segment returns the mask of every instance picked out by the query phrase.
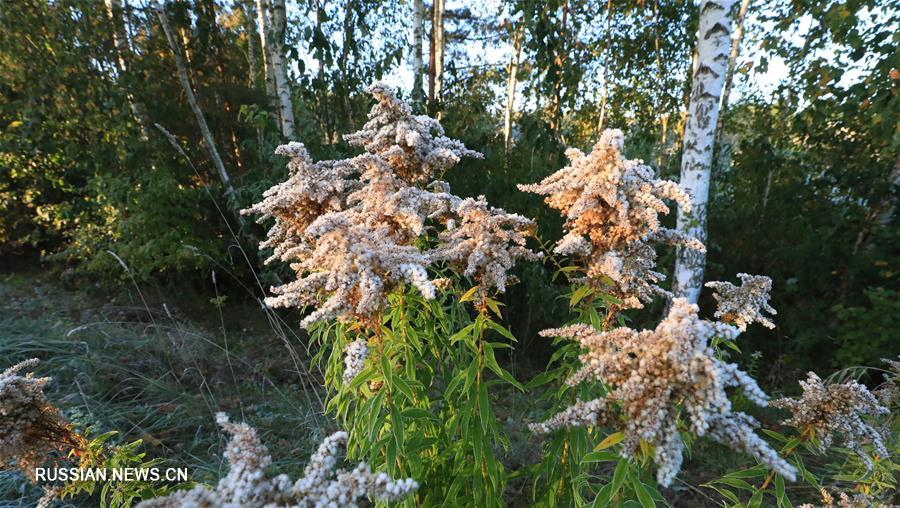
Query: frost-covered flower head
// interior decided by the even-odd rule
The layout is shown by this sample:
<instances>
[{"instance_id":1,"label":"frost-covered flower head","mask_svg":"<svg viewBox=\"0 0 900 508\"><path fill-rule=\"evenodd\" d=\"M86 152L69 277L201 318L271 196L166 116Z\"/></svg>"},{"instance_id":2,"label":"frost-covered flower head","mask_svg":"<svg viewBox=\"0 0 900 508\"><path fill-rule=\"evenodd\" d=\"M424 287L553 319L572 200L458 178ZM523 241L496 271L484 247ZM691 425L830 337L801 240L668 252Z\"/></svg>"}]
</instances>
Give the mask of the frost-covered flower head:
<instances>
[{"instance_id":1,"label":"frost-covered flower head","mask_svg":"<svg viewBox=\"0 0 900 508\"><path fill-rule=\"evenodd\" d=\"M433 259L447 261L460 267L463 275L476 278L482 286L495 288L501 292L505 291L509 277L508 272L518 260L538 260L542 256L525 247L526 239L533 235L536 227L533 221L520 215L508 213L501 209L490 207L482 195L477 199L467 198L457 203L453 210L453 214L457 219L455 224L439 234L440 246L432 252Z\"/></svg>"},{"instance_id":2,"label":"frost-covered flower head","mask_svg":"<svg viewBox=\"0 0 900 508\"><path fill-rule=\"evenodd\" d=\"M378 156L390 164L395 174L410 184L424 184L454 165L463 157L481 158L482 154L468 149L459 141L447 138L442 127L438 121L427 116L413 116L409 106L398 99L389 85L377 81L366 89L378 101L369 114L369 121L357 132L343 137L350 145L363 147L367 152Z\"/></svg>"},{"instance_id":3,"label":"frost-covered flower head","mask_svg":"<svg viewBox=\"0 0 900 508\"><path fill-rule=\"evenodd\" d=\"M273 462L267 449L260 441L254 429L244 423L236 424L229 422L226 416L220 412L217 419L222 428L231 435L225 454L230 466L229 473L212 489L201 484L188 491L178 491L166 496L142 502L137 506L145 508L181 508L189 506L212 508L311 508L339 507L354 508L365 498L384 501L398 501L408 496L419 487L412 479L394 481L383 473L373 473L364 463L351 470L336 470L338 455L347 438L346 432L338 432L325 439L310 460L303 477L293 483L285 474L267 478L264 471Z\"/></svg>"},{"instance_id":4,"label":"frost-covered flower head","mask_svg":"<svg viewBox=\"0 0 900 508\"><path fill-rule=\"evenodd\" d=\"M881 359L888 367L888 372L884 373L884 381L873 393L882 405L890 409L895 403L900 402L900 361L888 359Z\"/></svg>"},{"instance_id":5,"label":"frost-covered flower head","mask_svg":"<svg viewBox=\"0 0 900 508\"><path fill-rule=\"evenodd\" d=\"M834 498L824 487L820 489L822 504L818 506L809 503L800 505L800 508L886 508L890 505L875 503L874 500L864 493L854 493L851 495L844 492L840 492L837 504Z\"/></svg>"},{"instance_id":6,"label":"frost-covered flower head","mask_svg":"<svg viewBox=\"0 0 900 508\"><path fill-rule=\"evenodd\" d=\"M377 83L368 89L378 101L363 129L346 137L349 144L364 148L365 153L347 160L312 163L302 144L293 143L280 147L277 152L291 157L291 177L267 191L262 202L245 211L276 219L262 248L273 248L275 254L269 259L288 262L297 275L296 280L272 289L273 296L265 300L272 307L315 307L302 323L303 327L324 319L369 318L383 307L389 294L401 284L408 283L417 288L425 298L434 298L435 289L426 274L431 257L412 244L423 234L428 220L446 221L461 199L440 189L433 191L418 187L455 163L463 156L481 157L457 141L446 138L436 120L411 115L410 108L397 99L386 85Z\"/></svg>"},{"instance_id":7,"label":"frost-covered flower head","mask_svg":"<svg viewBox=\"0 0 900 508\"><path fill-rule=\"evenodd\" d=\"M429 280L426 267L429 263L428 256L413 246L396 244L392 239L388 228L372 228L352 222L348 214L337 212L321 216L306 230L311 240L309 246L297 251L296 262L290 266L301 278L272 289L275 295L266 299L266 303L273 307L302 307L315 304L318 308L303 319L301 325L306 327L317 321L336 317L342 319L370 316L384 306L388 292L400 283L409 282L427 298L433 298L436 290Z\"/></svg>"},{"instance_id":8,"label":"frost-covered flower head","mask_svg":"<svg viewBox=\"0 0 900 508\"><path fill-rule=\"evenodd\" d=\"M624 427L623 454L630 457L642 439L656 446L657 479L662 486L669 486L681 467L683 444L676 424L680 409L691 431L701 436L706 435L734 449L748 453L788 478L794 478L796 470L754 433L755 421L748 415L733 411L725 388L740 387L747 398L760 405L766 405L766 395L752 378L735 365L718 359L709 344L714 335L731 340L739 334L737 327L699 319L697 306L676 297L666 318L653 330L637 331L624 327L601 333L584 324L542 331L541 335L566 337L577 340L586 351L581 356L581 367L566 382L573 386L587 379L602 380L614 389L603 399L579 403L548 421L530 427L537 433L575 425L595 425L599 422L618 421Z\"/></svg>"},{"instance_id":9,"label":"frost-covered flower head","mask_svg":"<svg viewBox=\"0 0 900 508\"><path fill-rule=\"evenodd\" d=\"M366 340L360 338L348 344L344 350L345 357L344 358L345 367L343 375L343 379L345 383L350 383L364 368L365 361L369 352Z\"/></svg>"},{"instance_id":10,"label":"frost-covered flower head","mask_svg":"<svg viewBox=\"0 0 900 508\"><path fill-rule=\"evenodd\" d=\"M787 410L792 413L792 417L782 421L785 424L794 426L817 437L822 451L829 447L836 436L841 436L843 444L858 454L870 470L874 464L863 446L864 443L871 443L876 453L884 458L889 454L883 442L881 434L863 420L864 416L890 413L863 384L853 381L841 384L827 384L813 372L808 372L806 381L799 381L804 393L800 398L783 398L771 402L772 406Z\"/></svg>"},{"instance_id":11,"label":"frost-covered flower head","mask_svg":"<svg viewBox=\"0 0 900 508\"><path fill-rule=\"evenodd\" d=\"M27 474L33 481L35 468L48 460L48 455L54 452L77 446L82 441L55 407L48 402L42 390L51 378L35 378L32 373L20 375L20 371L32 368L39 362L36 358L18 363L0 373L0 470L12 466Z\"/></svg>"},{"instance_id":12,"label":"frost-covered flower head","mask_svg":"<svg viewBox=\"0 0 900 508\"><path fill-rule=\"evenodd\" d=\"M654 284L664 277L653 270L657 254L647 242L658 241L704 250L702 243L660 225L659 215L670 212L665 199L675 200L685 211L690 209L690 197L673 182L656 178L653 170L640 160L627 160L622 155L624 136L620 130L605 130L589 155L572 148L565 152L571 163L537 184L519 186L519 190L543 195L547 204L564 214L566 234L556 245L555 252L566 255L583 256L589 279L596 284L605 276L613 280L615 287L609 289L625 301L626 307L642 307L641 301L649 301L653 293L662 291Z\"/></svg>"},{"instance_id":13,"label":"frost-covered flower head","mask_svg":"<svg viewBox=\"0 0 900 508\"><path fill-rule=\"evenodd\" d=\"M705 286L711 288L715 291L713 295L717 302L717 309L714 316L725 322L735 324L740 330L744 331L749 323L757 322L768 328L773 329L775 325L763 312L773 315L778 313L769 303L769 294L773 284L769 277L739 273L738 276L741 280L741 286L736 286L728 282L715 281L706 283Z\"/></svg>"},{"instance_id":14,"label":"frost-covered flower head","mask_svg":"<svg viewBox=\"0 0 900 508\"><path fill-rule=\"evenodd\" d=\"M274 253L271 260L289 256L290 252L304 241L306 228L322 214L345 209L347 196L361 185L353 176L357 169L345 161L324 161L313 163L304 145L297 142L291 142L276 149L274 153L291 158L288 163L289 175L287 180L272 187L263 194L263 200L247 209L240 211L244 215L254 214L260 216L257 222L261 223L269 218L274 218L275 223L268 233L267 240L261 244L259 248L273 248Z\"/></svg>"}]
</instances>

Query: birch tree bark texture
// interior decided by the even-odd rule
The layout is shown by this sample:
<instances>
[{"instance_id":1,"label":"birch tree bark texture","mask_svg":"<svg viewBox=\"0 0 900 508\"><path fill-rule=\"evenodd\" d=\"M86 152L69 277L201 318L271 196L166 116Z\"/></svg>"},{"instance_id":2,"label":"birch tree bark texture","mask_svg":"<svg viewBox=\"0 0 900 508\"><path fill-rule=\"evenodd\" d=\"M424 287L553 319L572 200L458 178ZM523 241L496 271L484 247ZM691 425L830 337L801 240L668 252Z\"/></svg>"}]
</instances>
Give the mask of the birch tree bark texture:
<instances>
[{"instance_id":1,"label":"birch tree bark texture","mask_svg":"<svg viewBox=\"0 0 900 508\"><path fill-rule=\"evenodd\" d=\"M284 42L286 31L286 9L284 0L270 0L269 4L270 8L270 30L268 39L271 49L271 56L280 113L282 133L287 140L295 140L295 125L290 87L287 78L287 72L284 53Z\"/></svg>"},{"instance_id":2,"label":"birch tree bark texture","mask_svg":"<svg viewBox=\"0 0 900 508\"><path fill-rule=\"evenodd\" d=\"M679 208L677 222L677 231L707 243L707 216L710 175L720 102L727 71L728 58L731 45L732 17L736 0L703 0L700 4L700 10L697 49L697 65L693 82L685 127L680 182L681 187L691 196L693 205L690 214ZM697 301L702 286L706 257L705 253L679 246L677 250L673 289L675 296L687 298L692 304Z\"/></svg>"}]
</instances>

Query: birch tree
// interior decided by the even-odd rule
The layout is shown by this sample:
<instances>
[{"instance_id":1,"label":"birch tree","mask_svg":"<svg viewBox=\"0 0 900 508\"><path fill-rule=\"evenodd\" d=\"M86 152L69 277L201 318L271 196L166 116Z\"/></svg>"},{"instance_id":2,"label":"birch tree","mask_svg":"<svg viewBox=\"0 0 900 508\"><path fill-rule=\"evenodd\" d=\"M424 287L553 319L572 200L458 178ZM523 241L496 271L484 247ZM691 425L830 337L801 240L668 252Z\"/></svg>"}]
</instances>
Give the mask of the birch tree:
<instances>
[{"instance_id":1,"label":"birch tree","mask_svg":"<svg viewBox=\"0 0 900 508\"><path fill-rule=\"evenodd\" d=\"M291 94L284 55L284 41L286 30L286 12L284 0L270 0L269 5L270 9L269 16L269 32L266 40L271 48L270 53L276 93L278 100L280 124L283 136L289 140L295 140L295 126Z\"/></svg>"},{"instance_id":2,"label":"birch tree","mask_svg":"<svg viewBox=\"0 0 900 508\"><path fill-rule=\"evenodd\" d=\"M258 86L259 80L259 73L258 75L259 66L257 58L257 51L256 47L258 34L255 24L255 18L253 1L239 4L243 14L244 28L247 40L247 51L249 71L248 76L248 85L254 88Z\"/></svg>"},{"instance_id":3,"label":"birch tree","mask_svg":"<svg viewBox=\"0 0 900 508\"><path fill-rule=\"evenodd\" d=\"M736 0L703 0L700 5L700 13L697 46L697 61L685 125L680 185L692 197L693 207L689 214L679 208L677 226L679 232L707 243L707 208L711 166L721 97L727 71L728 56L731 40L731 14ZM691 302L697 302L702 285L706 258L705 253L679 247L677 251L673 290L675 296L687 298Z\"/></svg>"},{"instance_id":4,"label":"birch tree","mask_svg":"<svg viewBox=\"0 0 900 508\"><path fill-rule=\"evenodd\" d=\"M195 116L208 151L210 158L229 194L233 194L234 190L228 173L225 167L203 113L195 96L181 50L180 46L175 36L163 7L153 4L155 10L166 37L174 58L179 79L189 105Z\"/></svg>"},{"instance_id":5,"label":"birch tree","mask_svg":"<svg viewBox=\"0 0 900 508\"><path fill-rule=\"evenodd\" d=\"M263 63L267 96L272 106L277 108L277 100L274 82L274 72L272 68L271 48L268 35L269 29L268 8L268 4L267 0L256 0L256 10L258 26L258 31L260 39L261 53L263 59Z\"/></svg>"},{"instance_id":6,"label":"birch tree","mask_svg":"<svg viewBox=\"0 0 900 508\"><path fill-rule=\"evenodd\" d=\"M432 27L430 39L429 85L428 101L433 106L440 101L441 96L443 72L444 36L444 0L434 0L432 7Z\"/></svg>"},{"instance_id":7,"label":"birch tree","mask_svg":"<svg viewBox=\"0 0 900 508\"><path fill-rule=\"evenodd\" d=\"M522 41L524 34L524 19L515 31L513 38L513 54L510 60L507 84L507 93L505 109L504 130L504 155L508 155L511 142L512 119L514 110L515 96L517 84L520 57L521 55Z\"/></svg>"},{"instance_id":8,"label":"birch tree","mask_svg":"<svg viewBox=\"0 0 900 508\"><path fill-rule=\"evenodd\" d=\"M422 76L423 60L422 50L423 42L423 18L424 6L422 0L413 0L413 25L412 40L410 49L412 56L412 67L414 79L413 83L412 100L417 109L421 112L423 95L422 96L423 80Z\"/></svg>"},{"instance_id":9,"label":"birch tree","mask_svg":"<svg viewBox=\"0 0 900 508\"><path fill-rule=\"evenodd\" d=\"M611 60L612 24L612 0L608 0L606 10L606 38L603 59L604 57L603 69L601 78L603 86L601 99L600 112L597 129L598 135L603 131L604 127L609 91L609 68Z\"/></svg>"}]
</instances>

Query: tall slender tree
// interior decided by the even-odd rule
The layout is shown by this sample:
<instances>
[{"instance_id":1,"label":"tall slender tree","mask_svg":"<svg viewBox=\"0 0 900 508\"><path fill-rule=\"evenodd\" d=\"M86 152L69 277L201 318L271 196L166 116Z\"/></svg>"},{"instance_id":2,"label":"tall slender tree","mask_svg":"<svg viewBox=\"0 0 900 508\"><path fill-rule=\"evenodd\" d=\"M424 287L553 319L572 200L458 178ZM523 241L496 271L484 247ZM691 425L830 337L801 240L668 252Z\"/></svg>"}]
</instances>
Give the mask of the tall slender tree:
<instances>
[{"instance_id":1,"label":"tall slender tree","mask_svg":"<svg viewBox=\"0 0 900 508\"><path fill-rule=\"evenodd\" d=\"M412 5L413 11L413 24L412 39L410 49L412 57L411 63L414 78L413 81L413 88L411 95L413 104L420 110L422 109L423 93L422 95L423 81L422 71L423 67L423 59L422 50L424 25L423 27L424 6L422 0L414 0Z\"/></svg>"},{"instance_id":2,"label":"tall slender tree","mask_svg":"<svg viewBox=\"0 0 900 508\"><path fill-rule=\"evenodd\" d=\"M513 51L508 68L507 91L505 110L504 127L504 154L508 155L511 143L512 120L514 112L516 90L521 53L525 22L524 19L514 31L513 36Z\"/></svg>"},{"instance_id":3,"label":"tall slender tree","mask_svg":"<svg viewBox=\"0 0 900 508\"><path fill-rule=\"evenodd\" d=\"M208 151L210 158L229 194L234 192L231 180L216 146L215 142L204 115L197 100L191 84L186 64L182 55L182 51L173 31L163 7L154 3L153 6L165 34L174 58L179 79L189 105L195 116Z\"/></svg>"},{"instance_id":4,"label":"tall slender tree","mask_svg":"<svg viewBox=\"0 0 900 508\"><path fill-rule=\"evenodd\" d=\"M441 100L441 94L443 86L444 40L444 13L445 9L444 0L433 0L432 9L432 27L430 37L429 87L428 99L431 107L434 108Z\"/></svg>"},{"instance_id":5,"label":"tall slender tree","mask_svg":"<svg viewBox=\"0 0 900 508\"><path fill-rule=\"evenodd\" d=\"M284 44L287 26L286 21L286 9L284 0L269 0L269 33L267 39L271 47L271 53L272 67L280 115L281 130L284 137L290 140L295 139L295 126L291 90L288 80L287 65L285 61Z\"/></svg>"},{"instance_id":6,"label":"tall slender tree","mask_svg":"<svg viewBox=\"0 0 900 508\"><path fill-rule=\"evenodd\" d=\"M696 48L697 62L693 80L687 118L685 123L680 186L691 195L693 205L690 214L679 208L677 223L677 231L707 243L707 208L712 160L720 102L727 71L728 55L731 44L732 23L731 19L735 0L703 0L700 5L699 29ZM706 257L704 252L679 247L677 251L673 288L674 294L696 303L702 286Z\"/></svg>"}]
</instances>

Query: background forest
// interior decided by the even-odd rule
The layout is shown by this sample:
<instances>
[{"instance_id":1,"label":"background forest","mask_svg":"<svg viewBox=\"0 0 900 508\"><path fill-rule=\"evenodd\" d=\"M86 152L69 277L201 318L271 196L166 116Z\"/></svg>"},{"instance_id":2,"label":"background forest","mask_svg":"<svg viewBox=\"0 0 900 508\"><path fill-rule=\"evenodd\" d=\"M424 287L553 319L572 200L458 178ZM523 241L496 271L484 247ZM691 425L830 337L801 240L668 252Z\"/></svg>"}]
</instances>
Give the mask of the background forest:
<instances>
[{"instance_id":1,"label":"background forest","mask_svg":"<svg viewBox=\"0 0 900 508\"><path fill-rule=\"evenodd\" d=\"M482 2L403 0L173 0L159 6L143 0L3 0L0 8L0 356L9 363L40 355L81 410L72 419L143 441L152 455L171 456L214 479L223 469L211 413L224 407L264 426L278 466L300 471L311 447L332 424L322 413L321 375L308 363L317 349L297 326L303 313L260 308L268 289L293 277L286 264L262 264L268 253L256 250L266 229L240 213L289 174L276 146L301 140L314 160L340 159L358 153L341 135L360 129L373 102L365 87L382 79L418 112L440 119L448 136L485 155L483 159L466 159L442 176L461 197L484 195L491 204L536 220L538 243L547 247L562 236L562 219L536 195L519 192L515 184L539 181L565 165L566 147L589 149L607 127L625 131L625 156L642 159L664 177L678 182L685 121L696 64L697 4L685 0L493 0ZM708 210L706 280L729 280L738 272L770 275L777 328L751 327L742 337L735 361L752 372L766 391L793 393L807 369L825 376L897 356L900 321L900 155L900 48L900 13L891 1L742 0L738 5L713 158ZM504 322L520 342L500 362L524 383L543 369L555 348L537 333L569 317L567 286L550 263L521 263L514 272L520 280L500 297ZM732 466L725 450L700 448L695 480L699 483ZM633 326L651 326L663 317L662 303L627 313ZM532 403L511 390L502 419L528 416ZM0 477L0 498L24 500L35 496L10 478ZM675 248L660 249L659 270L672 274ZM513 436L513 462L529 463L529 451ZM676 493L690 503L713 502L685 487ZM710 290L702 291L701 308L714 308ZM881 376L862 372L863 381L876 382Z\"/></svg>"}]
</instances>

